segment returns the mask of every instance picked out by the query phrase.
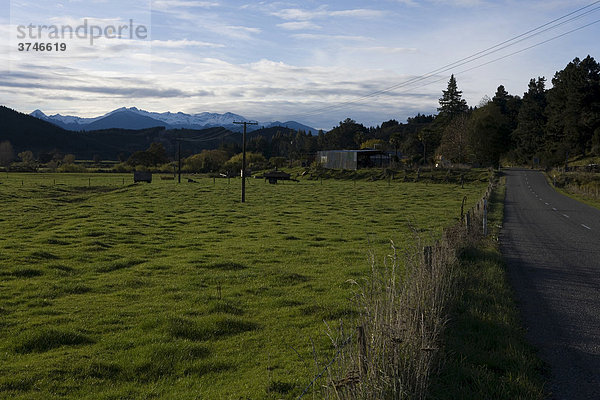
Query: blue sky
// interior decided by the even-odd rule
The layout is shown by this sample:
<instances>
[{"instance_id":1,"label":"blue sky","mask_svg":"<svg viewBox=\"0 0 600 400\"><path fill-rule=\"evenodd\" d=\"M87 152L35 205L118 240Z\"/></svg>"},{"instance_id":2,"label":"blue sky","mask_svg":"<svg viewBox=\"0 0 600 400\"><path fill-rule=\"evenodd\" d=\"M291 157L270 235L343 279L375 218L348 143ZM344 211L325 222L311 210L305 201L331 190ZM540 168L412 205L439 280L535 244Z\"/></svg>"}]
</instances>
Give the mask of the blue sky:
<instances>
[{"instance_id":1,"label":"blue sky","mask_svg":"<svg viewBox=\"0 0 600 400\"><path fill-rule=\"evenodd\" d=\"M417 84L349 104L339 105L401 83L473 54L591 3L593 1L435 0L307 1L155 0L135 1L95 0L35 1L0 0L0 22L5 40L0 41L0 103L24 112L40 109L49 114L59 113L90 117L100 115L119 107L135 107L158 112L234 112L260 121L293 119L320 128L329 129L348 116L369 126L394 118L402 121L418 112L433 113L451 72L455 75L469 105L477 105L485 95L492 97L497 86L503 84L511 94L522 95L530 78L540 76L550 77L574 58L590 55L599 58L600 23L522 53L467 72L462 71L600 19L600 10L482 59L432 76ZM18 26L79 26L85 21L102 29L131 23L148 29L145 38L97 38L91 45L89 38L44 39L45 42L66 43L66 52L19 52L16 47L27 38L18 38Z\"/></svg>"}]
</instances>

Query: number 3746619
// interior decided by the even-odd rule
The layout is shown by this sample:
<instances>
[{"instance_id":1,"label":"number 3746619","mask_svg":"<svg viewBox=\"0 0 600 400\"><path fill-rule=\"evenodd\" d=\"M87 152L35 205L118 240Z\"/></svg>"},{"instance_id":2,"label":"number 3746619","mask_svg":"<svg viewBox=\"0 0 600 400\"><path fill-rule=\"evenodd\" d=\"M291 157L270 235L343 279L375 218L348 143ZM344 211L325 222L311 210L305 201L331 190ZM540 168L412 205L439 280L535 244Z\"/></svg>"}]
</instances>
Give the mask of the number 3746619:
<instances>
[{"instance_id":1,"label":"number 3746619","mask_svg":"<svg viewBox=\"0 0 600 400\"><path fill-rule=\"evenodd\" d=\"M41 43L35 42L33 43L18 43L18 51L23 52L28 52L32 51L39 52L63 52L67 50L67 46L66 43L58 43L60 42L52 43Z\"/></svg>"}]
</instances>

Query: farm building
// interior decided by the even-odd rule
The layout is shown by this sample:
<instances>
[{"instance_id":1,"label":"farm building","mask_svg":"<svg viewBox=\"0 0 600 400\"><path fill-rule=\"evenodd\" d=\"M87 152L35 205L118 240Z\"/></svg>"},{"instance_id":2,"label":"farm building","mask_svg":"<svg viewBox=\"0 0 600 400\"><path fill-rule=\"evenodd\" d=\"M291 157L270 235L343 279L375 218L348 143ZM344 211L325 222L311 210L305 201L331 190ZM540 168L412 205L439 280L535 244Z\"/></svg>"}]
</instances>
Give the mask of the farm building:
<instances>
[{"instance_id":1,"label":"farm building","mask_svg":"<svg viewBox=\"0 0 600 400\"><path fill-rule=\"evenodd\" d=\"M317 153L317 161L320 162L321 166L328 169L332 169L355 170L363 168L376 167L386 167L390 165L390 155L386 152L379 150L365 149L363 150L343 150L321 151Z\"/></svg>"}]
</instances>

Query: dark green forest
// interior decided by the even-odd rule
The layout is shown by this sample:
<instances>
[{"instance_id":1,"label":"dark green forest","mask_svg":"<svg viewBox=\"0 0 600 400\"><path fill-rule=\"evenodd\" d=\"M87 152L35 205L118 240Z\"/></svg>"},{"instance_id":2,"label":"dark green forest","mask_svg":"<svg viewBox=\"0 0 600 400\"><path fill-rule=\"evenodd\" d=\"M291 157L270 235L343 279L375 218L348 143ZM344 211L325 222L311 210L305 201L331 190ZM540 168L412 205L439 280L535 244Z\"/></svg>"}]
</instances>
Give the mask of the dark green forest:
<instances>
[{"instance_id":1,"label":"dark green forest","mask_svg":"<svg viewBox=\"0 0 600 400\"><path fill-rule=\"evenodd\" d=\"M438 124L436 130L440 139L436 155L454 162L467 162L485 165L497 165L501 160L514 164L540 164L547 167L559 165L571 157L600 156L600 66L590 55L582 60L576 58L552 78L552 87L548 90L546 77L531 78L527 92L521 97L507 93L504 86L500 85L493 97L477 107L462 110ZM456 91L452 97L450 89L455 83L452 77L448 89L440 100L440 110L433 127L443 114L450 115L452 111L449 105L460 101L460 92Z\"/></svg>"},{"instance_id":2,"label":"dark green forest","mask_svg":"<svg viewBox=\"0 0 600 400\"><path fill-rule=\"evenodd\" d=\"M349 118L341 122L330 131L307 132L278 127L257 130L248 135L248 150L267 159L275 158L310 163L319 150L373 148L389 151L406 165L465 164L484 166L497 166L502 163L556 166L573 157L600 156L600 65L589 54L584 60L576 58L552 77L550 89L545 76L530 79L527 92L521 96L508 93L501 84L492 98L485 98L477 106L468 106L453 74L440 98L437 115L415 115L403 123L393 119L374 127L367 127ZM19 153L29 150L38 158L56 158L68 154L85 159L99 158L124 161L136 154L134 161L139 163L144 154L139 154L155 143L160 144L165 150L164 156L156 158L157 163L176 158L180 142L183 156L188 157L203 152L212 159L225 159L241 152L241 135L222 128L213 128L201 131L189 130L168 130L160 127L135 131L119 129L85 132L67 131L49 123L4 107L0 107L0 139L3 164L12 159L16 160Z\"/></svg>"}]
</instances>

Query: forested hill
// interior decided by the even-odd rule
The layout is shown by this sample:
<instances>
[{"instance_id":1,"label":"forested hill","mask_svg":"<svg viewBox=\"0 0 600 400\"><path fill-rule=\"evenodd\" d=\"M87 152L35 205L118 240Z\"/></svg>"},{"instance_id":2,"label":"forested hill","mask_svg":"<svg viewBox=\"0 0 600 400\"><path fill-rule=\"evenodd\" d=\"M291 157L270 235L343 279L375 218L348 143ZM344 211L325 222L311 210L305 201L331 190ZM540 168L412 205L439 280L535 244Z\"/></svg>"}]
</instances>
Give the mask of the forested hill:
<instances>
[{"instance_id":1,"label":"forested hill","mask_svg":"<svg viewBox=\"0 0 600 400\"><path fill-rule=\"evenodd\" d=\"M16 153L31 150L36 156L43 153L52 153L73 154L80 159L92 159L95 155L105 159L116 160L120 158L126 158L136 151L145 149L153 142L161 143L170 154L176 154L177 138L195 138L200 140L187 142L184 147L186 153L199 151L209 148L218 148L225 140L234 143L237 139L232 131L222 128L211 128L203 130L167 130L161 127L138 130L115 129L81 132L67 131L53 124L0 105L0 142L9 141Z\"/></svg>"},{"instance_id":2,"label":"forested hill","mask_svg":"<svg viewBox=\"0 0 600 400\"><path fill-rule=\"evenodd\" d=\"M90 149L91 143L83 136L77 136L55 125L13 110L0 105L0 141L9 141L17 152L29 150L36 152L48 151L53 149L62 148L68 148L72 153L83 154Z\"/></svg>"}]
</instances>

